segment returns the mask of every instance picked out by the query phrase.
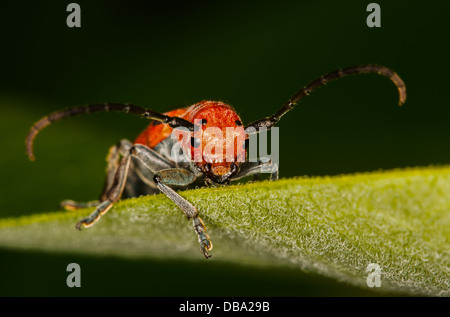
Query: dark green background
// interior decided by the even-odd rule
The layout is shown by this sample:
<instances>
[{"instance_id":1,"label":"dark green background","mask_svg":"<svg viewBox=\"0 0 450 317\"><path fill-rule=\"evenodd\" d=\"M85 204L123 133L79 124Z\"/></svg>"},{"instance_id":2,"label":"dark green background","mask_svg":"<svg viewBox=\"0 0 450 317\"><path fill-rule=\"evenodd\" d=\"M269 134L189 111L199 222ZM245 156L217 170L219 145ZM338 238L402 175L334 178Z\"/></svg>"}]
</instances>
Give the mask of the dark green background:
<instances>
[{"instance_id":1,"label":"dark green background","mask_svg":"<svg viewBox=\"0 0 450 317\"><path fill-rule=\"evenodd\" d=\"M245 123L270 115L298 89L318 76L337 68L368 63L376 63L392 68L403 78L407 87L408 99L404 107L397 107L397 91L389 80L375 75L352 76L330 84L316 92L280 121L280 177L326 175L450 163L450 109L446 96L448 89L448 19L449 5L441 1L377 1L381 6L381 28L368 28L366 7L372 1L201 1L197 2L101 1L76 1L81 5L82 28L66 27L66 6L70 1L0 3L1 66L0 77L0 176L1 180L0 217L11 217L54 210L62 199L90 200L96 198L102 186L107 148L122 138L133 139L147 124L146 120L122 114L99 114L69 119L45 129L38 137L35 148L36 162L31 163L26 159L24 141L30 126L37 120L50 112L68 107L108 101L129 102L163 112L178 107L184 107L204 99L222 100L235 107ZM264 272L245 274L247 268L230 268L222 263L168 263L73 257L62 255L19 252L4 250L0 253L0 295L330 295L364 295L368 293L292 271L279 272L280 276L267 278ZM92 275L102 278L75 291L65 287L65 263L86 261ZM190 293L192 282L189 273L198 267L211 276L207 288ZM115 272L133 269L133 278L117 277L116 287L106 286ZM161 288L163 280L174 287ZM153 269L161 273L155 278Z\"/></svg>"}]
</instances>

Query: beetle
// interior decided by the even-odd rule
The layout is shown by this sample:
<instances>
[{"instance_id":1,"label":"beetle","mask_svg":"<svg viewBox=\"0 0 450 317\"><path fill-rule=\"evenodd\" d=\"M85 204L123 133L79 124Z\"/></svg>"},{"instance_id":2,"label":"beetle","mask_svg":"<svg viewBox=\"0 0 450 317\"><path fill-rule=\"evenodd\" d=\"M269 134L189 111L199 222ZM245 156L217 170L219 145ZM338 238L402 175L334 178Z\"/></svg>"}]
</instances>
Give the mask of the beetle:
<instances>
[{"instance_id":1,"label":"beetle","mask_svg":"<svg viewBox=\"0 0 450 317\"><path fill-rule=\"evenodd\" d=\"M209 236L205 233L206 229L197 209L173 189L193 188L198 185L205 186L220 184L228 185L232 181L251 175L256 176L262 173L271 173L270 180L278 180L278 166L275 162L259 160L255 162L247 160L238 161L236 148L230 160L224 161L203 158L194 161L192 154L202 141L195 137L195 131L200 128L204 130L209 127L216 127L223 131L229 127L235 128L243 126L241 119L232 106L219 101L202 101L187 108L173 110L165 113L160 113L131 104L113 103L93 104L83 107L76 107L52 113L36 122L31 128L26 140L27 154L30 160L34 160L33 143L38 132L53 122L67 117L98 112L118 111L137 115L151 120L151 124L132 142L124 139L110 148L107 161L106 177L103 190L98 201L80 203L69 200L62 202L62 206L68 210L94 206L97 208L89 216L80 220L76 225L78 230L92 226L122 197L135 197L162 192L176 204L192 222L204 257L209 259L212 246ZM274 114L253 122L244 127L246 141L251 133L258 133L262 127L268 130L278 123L281 117L291 110L305 97L318 88L329 82L349 75L373 73L389 78L397 87L399 95L399 106L406 102L406 89L403 80L392 70L383 66L368 64L339 69L317 78L299 90ZM170 150L180 141L170 137L174 129L185 129L191 134L191 141L185 152L189 159L183 163L174 160ZM245 154L248 159L248 143L244 142ZM224 143L231 141L224 138ZM199 122L201 126L193 124Z\"/></svg>"}]
</instances>

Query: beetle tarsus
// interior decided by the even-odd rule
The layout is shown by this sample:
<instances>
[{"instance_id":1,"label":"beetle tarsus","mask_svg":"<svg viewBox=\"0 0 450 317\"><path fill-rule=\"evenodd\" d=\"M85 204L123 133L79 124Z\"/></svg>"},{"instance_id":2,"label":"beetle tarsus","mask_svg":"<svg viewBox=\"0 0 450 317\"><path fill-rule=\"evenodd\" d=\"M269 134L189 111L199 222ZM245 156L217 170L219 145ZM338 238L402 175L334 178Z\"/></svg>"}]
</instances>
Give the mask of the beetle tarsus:
<instances>
[{"instance_id":1,"label":"beetle tarsus","mask_svg":"<svg viewBox=\"0 0 450 317\"><path fill-rule=\"evenodd\" d=\"M202 234L199 234L199 240L201 251L205 258L207 259L211 257L211 255L207 252L211 250L213 246L210 240L208 235L204 233L200 233Z\"/></svg>"},{"instance_id":2,"label":"beetle tarsus","mask_svg":"<svg viewBox=\"0 0 450 317\"><path fill-rule=\"evenodd\" d=\"M76 229L80 231L81 231L81 229L85 227L85 224L88 220L88 218L83 218L82 220L78 221L76 225L75 226Z\"/></svg>"},{"instance_id":3,"label":"beetle tarsus","mask_svg":"<svg viewBox=\"0 0 450 317\"><path fill-rule=\"evenodd\" d=\"M212 243L207 239L203 241L205 242L201 242L201 251L205 258L206 259L210 258L212 256L207 251L212 249Z\"/></svg>"},{"instance_id":4,"label":"beetle tarsus","mask_svg":"<svg viewBox=\"0 0 450 317\"><path fill-rule=\"evenodd\" d=\"M209 236L205 233L206 229L205 225L204 225L202 220L198 217L194 217L193 220L194 229L198 236L198 240L200 245L201 251L206 259L210 258L212 256L207 252L211 250L212 250L213 246L210 240L209 241Z\"/></svg>"},{"instance_id":5,"label":"beetle tarsus","mask_svg":"<svg viewBox=\"0 0 450 317\"><path fill-rule=\"evenodd\" d=\"M101 217L103 215L111 208L113 204L111 201L107 200L101 203L97 206L96 210L87 217L80 220L76 225L76 229L81 230L81 228L87 228L93 226Z\"/></svg>"},{"instance_id":6,"label":"beetle tarsus","mask_svg":"<svg viewBox=\"0 0 450 317\"><path fill-rule=\"evenodd\" d=\"M100 214L99 214L95 216L91 215L85 218L84 218L77 222L76 227L77 230L81 231L82 228L88 228L92 226L98 221L101 216Z\"/></svg>"},{"instance_id":7,"label":"beetle tarsus","mask_svg":"<svg viewBox=\"0 0 450 317\"><path fill-rule=\"evenodd\" d=\"M91 215L85 218L84 218L77 222L76 226L75 226L77 230L81 231L82 228L88 228L92 226L101 218L101 214L97 214L95 215L91 214Z\"/></svg>"}]
</instances>

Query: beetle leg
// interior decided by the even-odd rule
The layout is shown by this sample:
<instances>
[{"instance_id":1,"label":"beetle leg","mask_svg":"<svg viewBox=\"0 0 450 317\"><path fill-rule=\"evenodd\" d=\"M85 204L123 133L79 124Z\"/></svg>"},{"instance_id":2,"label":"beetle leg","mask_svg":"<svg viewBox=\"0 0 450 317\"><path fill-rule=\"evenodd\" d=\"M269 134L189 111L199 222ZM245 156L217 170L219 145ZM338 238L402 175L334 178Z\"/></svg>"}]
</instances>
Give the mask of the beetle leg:
<instances>
[{"instance_id":1,"label":"beetle leg","mask_svg":"<svg viewBox=\"0 0 450 317\"><path fill-rule=\"evenodd\" d=\"M97 207L93 213L87 217L82 219L76 224L76 228L80 230L82 227L86 228L91 226L95 224L100 218L103 215L112 207L113 203L117 202L120 198L124 189L126 181L131 159L130 150L126 150L127 144L123 144L122 148L123 152L120 162L114 172L114 178L108 180L108 176L112 175L112 171L108 171L107 182L111 182L112 184L108 189L102 196L104 199Z\"/></svg>"},{"instance_id":2,"label":"beetle leg","mask_svg":"<svg viewBox=\"0 0 450 317\"><path fill-rule=\"evenodd\" d=\"M244 177L252 175L257 176L262 173L271 173L270 180L273 181L278 180L278 165L271 160L267 160L261 159L257 162L243 162L240 166L240 170L231 180L236 180Z\"/></svg>"},{"instance_id":3,"label":"beetle leg","mask_svg":"<svg viewBox=\"0 0 450 317\"><path fill-rule=\"evenodd\" d=\"M198 210L190 203L167 185L186 186L192 183L195 179L194 175L190 170L179 168L167 168L156 172L153 177L153 180L159 190L165 194L170 199L184 212L188 219L192 219L194 230L197 235L201 250L205 258L209 258L210 254L207 252L212 249L212 244L208 236L205 232L206 228L198 215ZM153 152L145 146L139 145L135 145L131 150L132 156L140 160L140 162L146 167L151 168L153 164Z\"/></svg>"},{"instance_id":4,"label":"beetle leg","mask_svg":"<svg viewBox=\"0 0 450 317\"><path fill-rule=\"evenodd\" d=\"M66 210L74 211L78 209L85 208L94 207L100 205L103 201L107 200L107 194L109 189L113 185L115 174L119 166L121 155L122 157L127 150L128 152L132 145L130 141L124 139L120 141L117 145L112 146L109 150L106 160L107 161L106 176L102 192L100 196L99 200L97 200L86 202L78 202L71 200L65 200L60 203L60 207Z\"/></svg>"},{"instance_id":5,"label":"beetle leg","mask_svg":"<svg viewBox=\"0 0 450 317\"><path fill-rule=\"evenodd\" d=\"M100 201L98 200L86 202L78 202L71 200L65 200L60 203L60 207L64 209L69 211L73 211L84 208L88 208L98 206L100 203Z\"/></svg>"},{"instance_id":6,"label":"beetle leg","mask_svg":"<svg viewBox=\"0 0 450 317\"><path fill-rule=\"evenodd\" d=\"M198 241L200 245L201 251L206 259L212 256L207 252L212 249L212 244L209 237L205 232L206 228L203 222L199 216L198 218L198 210L190 203L171 188L164 183L166 182L170 183L173 181L170 179L164 178L160 176L158 171L155 175L154 180L159 190L165 194L169 198L184 212L188 219L192 219L193 223L194 229L198 237ZM183 170L171 169L177 171L185 171Z\"/></svg>"}]
</instances>

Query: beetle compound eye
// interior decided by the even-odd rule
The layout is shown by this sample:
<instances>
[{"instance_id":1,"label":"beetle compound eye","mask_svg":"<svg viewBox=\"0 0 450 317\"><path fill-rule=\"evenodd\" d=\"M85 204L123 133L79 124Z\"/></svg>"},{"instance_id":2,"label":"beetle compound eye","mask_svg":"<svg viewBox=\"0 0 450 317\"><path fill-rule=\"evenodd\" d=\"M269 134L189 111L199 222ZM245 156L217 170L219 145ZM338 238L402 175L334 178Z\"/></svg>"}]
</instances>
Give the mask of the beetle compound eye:
<instances>
[{"instance_id":1,"label":"beetle compound eye","mask_svg":"<svg viewBox=\"0 0 450 317\"><path fill-rule=\"evenodd\" d=\"M235 121L236 126L242 126L242 122L238 120Z\"/></svg>"},{"instance_id":2,"label":"beetle compound eye","mask_svg":"<svg viewBox=\"0 0 450 317\"><path fill-rule=\"evenodd\" d=\"M207 120L205 119L201 119L201 123L202 125L206 125L207 124Z\"/></svg>"},{"instance_id":3,"label":"beetle compound eye","mask_svg":"<svg viewBox=\"0 0 450 317\"><path fill-rule=\"evenodd\" d=\"M198 138L192 137L191 138L191 146L195 148L199 147L200 143L200 140Z\"/></svg>"}]
</instances>

